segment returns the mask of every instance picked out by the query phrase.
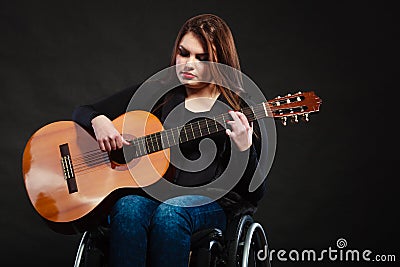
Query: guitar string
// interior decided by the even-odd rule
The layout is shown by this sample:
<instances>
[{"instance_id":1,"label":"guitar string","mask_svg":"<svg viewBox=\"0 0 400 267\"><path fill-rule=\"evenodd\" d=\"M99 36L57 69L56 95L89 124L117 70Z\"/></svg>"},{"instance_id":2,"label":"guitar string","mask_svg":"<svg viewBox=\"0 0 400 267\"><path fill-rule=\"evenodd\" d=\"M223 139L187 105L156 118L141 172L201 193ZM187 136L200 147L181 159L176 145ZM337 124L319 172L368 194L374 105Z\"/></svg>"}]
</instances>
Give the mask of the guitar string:
<instances>
[{"instance_id":1,"label":"guitar string","mask_svg":"<svg viewBox=\"0 0 400 267\"><path fill-rule=\"evenodd\" d=\"M108 154L107 156L104 156L89 160L85 162L82 162L78 164L73 160L72 161L75 170L79 170L83 168L90 167L94 166L95 165L106 161L109 160Z\"/></svg>"},{"instance_id":2,"label":"guitar string","mask_svg":"<svg viewBox=\"0 0 400 267\"><path fill-rule=\"evenodd\" d=\"M214 121L214 120L210 119L204 119L206 120L197 121L193 123L190 127L192 127L196 129L196 131L193 131L195 136L196 136L199 132L201 137L202 136L202 132L206 132L206 128L210 126L209 125L207 121ZM145 141L156 142L158 142L159 138L157 137L163 137L162 134L164 131L164 136L168 137L168 132L166 131L172 130L170 129L168 130L167 130L143 137L137 138L140 139L149 139ZM83 153L81 157L77 157L76 159L83 158L81 159L86 159L102 153L106 153L107 152L100 151L97 149L95 150L94 150ZM133 145L138 145L144 142L144 140L133 140ZM258 113L254 113L255 116L251 116L252 114L248 115L247 117L253 118L257 117ZM218 132L226 128L221 129L217 128ZM221 118L217 118L216 117L215 122L216 121ZM185 127L189 127L189 124L184 126ZM180 127L181 132L183 127ZM90 152L95 152L93 153Z\"/></svg>"},{"instance_id":3,"label":"guitar string","mask_svg":"<svg viewBox=\"0 0 400 267\"><path fill-rule=\"evenodd\" d=\"M164 131L164 135L168 138L173 136L169 136L168 135L170 131L168 130L172 130L171 133L173 135L173 129L177 129L181 131L184 127L188 127L191 125L189 124L182 126L171 129L156 133L141 137L138 138L132 141L133 144L138 146L139 145L144 144L144 146L146 142L158 142L158 136L161 136ZM225 114L221 114L220 117L214 117L214 119L208 119L202 120L198 123L192 123L191 127L197 128L200 132L205 132L205 131L208 126L208 122L206 121L216 121L219 123L221 123L217 121L220 120L224 118ZM106 153L95 148L95 150L88 151L81 154L81 156L76 159L82 158L82 159L103 153ZM196 124L201 124L199 128ZM217 128L219 132L221 130Z\"/></svg>"},{"instance_id":4,"label":"guitar string","mask_svg":"<svg viewBox=\"0 0 400 267\"><path fill-rule=\"evenodd\" d=\"M94 152L84 156L75 155L74 158L75 161L78 162L85 162L91 159L96 158L97 158L104 155L107 156L108 156L108 153L99 149L96 150L92 150L96 152Z\"/></svg>"},{"instance_id":5,"label":"guitar string","mask_svg":"<svg viewBox=\"0 0 400 267\"><path fill-rule=\"evenodd\" d=\"M90 161L88 161L85 163L79 163L82 165L74 168L76 173L81 173L89 170L93 170L95 168L104 164L104 163L108 163L103 167L108 166L109 162L110 164L110 159L108 155L107 153L107 155L103 155L103 157L95 158Z\"/></svg>"},{"instance_id":6,"label":"guitar string","mask_svg":"<svg viewBox=\"0 0 400 267\"><path fill-rule=\"evenodd\" d=\"M98 162L105 160L109 158L108 153L107 155L103 155L99 157L89 159L85 161L79 161L73 160L74 168L76 169L82 166L84 166L84 167L89 165L89 166Z\"/></svg>"},{"instance_id":7,"label":"guitar string","mask_svg":"<svg viewBox=\"0 0 400 267\"><path fill-rule=\"evenodd\" d=\"M173 130L176 129L179 134L184 127L188 127L189 126L186 126L191 124L187 124L187 125L181 126L174 128L162 131L163 132L154 133L147 136L139 137L132 141L133 144L138 146L143 143L145 149L146 139L150 139L150 141L153 142L155 137L156 141L157 141L157 133L161 136L164 131L166 137L169 139L169 137L174 137ZM209 131L209 126L208 122L213 121L217 121L219 124L218 120L223 119L224 119L225 115L228 115L228 113L224 113L226 114L221 114L221 118L217 117L203 119L198 123L202 125L200 127L196 126L196 123L192 123L191 127L197 127L197 128L201 133L206 131L205 130ZM250 110L252 108L245 108L240 110L247 115L249 115L245 117L248 117L254 113L254 115L262 115L257 119L264 117L265 113L264 108L260 105L256 105L256 108L259 107L262 109L255 112L254 112ZM95 150L88 151L81 154L80 153L82 159L86 158L85 157L85 154L89 154L86 156L92 156L90 155L92 152L92 155L104 153L106 152L101 151L97 150L99 149L93 149ZM248 113L243 111L246 111L244 110L252 112L250 114L246 114ZM171 136L169 136L170 131L171 132ZM258 116L254 116L252 117L256 117ZM175 144L173 145L176 145L176 141Z\"/></svg>"},{"instance_id":8,"label":"guitar string","mask_svg":"<svg viewBox=\"0 0 400 267\"><path fill-rule=\"evenodd\" d=\"M177 133L181 133L183 128L185 132L186 138L186 142L195 138L196 133L200 133L201 137L203 132L207 129L209 132L208 125L208 121L212 121L217 122L224 125L223 129L220 130L216 124L217 132L222 130L226 128L226 123L225 116L230 116L227 112L211 119L206 118L200 121L200 123L198 121L191 123L186 124L186 125L178 127L163 131L169 141L169 132L171 131L172 136L170 136L174 139L173 129L177 129ZM159 147L158 140L159 140L158 136L162 136L162 131L157 133L152 134L142 137L137 138L140 139L144 139L146 143L149 141L154 148L154 142L156 142L156 146ZM248 118L250 117L253 121L255 116L251 117L255 113L253 108L244 108L240 110L243 112ZM194 137L189 139L188 135L186 130L189 130L190 134L191 132ZM264 110L260 110L261 114L265 114ZM193 128L197 128L199 131L193 131ZM201 124L199 128L196 124ZM177 144L176 140L174 143ZM222 121L224 123L221 123L221 119Z\"/></svg>"},{"instance_id":9,"label":"guitar string","mask_svg":"<svg viewBox=\"0 0 400 267\"><path fill-rule=\"evenodd\" d=\"M75 162L77 167L75 168L76 172L82 172L95 167L104 163L110 163L109 154L100 150L94 150L83 153L81 157L76 158L73 162ZM250 110L247 110L251 112L248 117L253 120L259 115L265 115L265 112L263 110L254 112ZM202 133L206 128L208 126L205 120L200 121L203 124L198 123L197 129L199 130L198 133ZM220 130L217 126L217 131L221 131L226 128ZM224 117L224 113L218 117ZM151 136L150 142L154 142ZM105 154L97 158L96 155L100 155ZM136 144L140 144L139 140ZM218 119L216 117L215 121ZM197 123L193 123L194 125ZM94 151L94 153L90 153Z\"/></svg>"},{"instance_id":10,"label":"guitar string","mask_svg":"<svg viewBox=\"0 0 400 267\"><path fill-rule=\"evenodd\" d=\"M156 144L158 147L158 141L157 134L162 137L162 133L164 132L168 140L170 137L174 137L173 130L171 129L160 132L137 138L137 139L133 140L133 144L138 146L142 143L144 151L148 149L146 147L146 143L150 138L151 145L154 146L153 142L157 142ZM194 123L187 124L183 126L176 127L178 133L180 133L182 129L186 130L186 127L190 126L191 127L197 127L200 133L200 136L202 136L202 132L206 130L209 131L208 127L208 121L215 121L219 123L219 120L223 119L230 113L225 113L211 119L207 118L203 120L196 124L201 124L199 127ZM263 104L256 104L258 105L243 108L239 110L248 117L251 115L259 115L261 114L260 118L265 117L265 110ZM269 107L270 107L274 110L281 108L272 106L269 100L267 103ZM100 153L103 151L98 152L97 150L93 150L82 154L93 152ZM172 136L167 136L171 131ZM255 111L258 107L259 111ZM217 127L217 131L221 131ZM253 116L253 120L256 116ZM224 123L225 127L226 125L225 121ZM273 103L276 101L272 101Z\"/></svg>"}]
</instances>

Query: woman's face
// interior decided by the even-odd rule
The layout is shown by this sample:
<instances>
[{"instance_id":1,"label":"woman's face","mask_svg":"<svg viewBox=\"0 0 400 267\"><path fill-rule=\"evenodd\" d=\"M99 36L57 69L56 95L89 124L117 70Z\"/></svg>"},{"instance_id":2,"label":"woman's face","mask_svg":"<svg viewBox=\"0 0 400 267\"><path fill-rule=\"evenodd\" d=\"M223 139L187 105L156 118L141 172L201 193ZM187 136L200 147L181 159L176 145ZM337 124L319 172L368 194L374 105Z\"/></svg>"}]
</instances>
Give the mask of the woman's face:
<instances>
[{"instance_id":1,"label":"woman's face","mask_svg":"<svg viewBox=\"0 0 400 267\"><path fill-rule=\"evenodd\" d=\"M192 32L188 32L190 33L185 34L181 40L178 47L178 51L176 57L176 72L179 79L186 86L192 88L202 88L205 84L201 81L209 81L209 74L206 70L207 64L203 61L208 61L209 57L208 53L204 51L204 49L201 43L198 38Z\"/></svg>"}]
</instances>

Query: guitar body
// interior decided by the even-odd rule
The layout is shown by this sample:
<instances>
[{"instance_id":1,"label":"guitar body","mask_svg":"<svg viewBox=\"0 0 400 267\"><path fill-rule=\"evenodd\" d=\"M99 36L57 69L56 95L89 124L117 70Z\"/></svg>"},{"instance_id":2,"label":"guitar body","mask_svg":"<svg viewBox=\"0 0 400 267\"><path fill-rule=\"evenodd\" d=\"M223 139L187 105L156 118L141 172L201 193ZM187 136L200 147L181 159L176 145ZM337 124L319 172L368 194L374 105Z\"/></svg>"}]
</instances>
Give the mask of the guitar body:
<instances>
[{"instance_id":1,"label":"guitar body","mask_svg":"<svg viewBox=\"0 0 400 267\"><path fill-rule=\"evenodd\" d=\"M163 150L134 159L126 163L118 163L113 161L106 152L100 150L97 142L89 133L73 121L58 121L45 126L32 135L25 148L23 156L23 173L25 186L30 200L36 211L46 220L53 223L68 223L79 222L96 208L100 208L107 198L120 189L138 189L152 184L158 181L167 170L169 163L169 149ZM122 115L113 121L116 128L127 139L147 135L164 130L161 123L153 114L143 111L132 111ZM74 172L74 180L75 192L71 192L67 184L67 176L62 166L60 147L59 146L67 143Z\"/></svg>"}]
</instances>

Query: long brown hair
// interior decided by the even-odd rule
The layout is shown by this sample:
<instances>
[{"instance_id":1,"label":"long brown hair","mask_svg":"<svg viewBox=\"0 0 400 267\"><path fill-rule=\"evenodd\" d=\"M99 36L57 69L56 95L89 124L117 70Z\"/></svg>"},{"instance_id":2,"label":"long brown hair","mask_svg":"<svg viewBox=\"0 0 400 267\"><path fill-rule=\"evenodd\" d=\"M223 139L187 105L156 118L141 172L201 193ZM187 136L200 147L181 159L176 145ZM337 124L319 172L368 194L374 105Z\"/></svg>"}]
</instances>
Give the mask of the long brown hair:
<instances>
[{"instance_id":1,"label":"long brown hair","mask_svg":"<svg viewBox=\"0 0 400 267\"><path fill-rule=\"evenodd\" d=\"M171 66L175 65L180 42L184 35L190 32L194 34L200 41L204 49L209 55L208 61L214 62L230 66L239 71L228 72L228 77L217 68L213 67L211 70L215 79L223 79L223 84L230 84L232 91L222 86L217 82L216 86L218 91L222 94L235 111L240 109L240 103L239 94L242 90L242 82L240 74L239 76L240 66L239 59L231 30L223 19L213 14L202 14L191 18L186 21L181 28L176 38L172 53L171 62Z\"/></svg>"}]
</instances>

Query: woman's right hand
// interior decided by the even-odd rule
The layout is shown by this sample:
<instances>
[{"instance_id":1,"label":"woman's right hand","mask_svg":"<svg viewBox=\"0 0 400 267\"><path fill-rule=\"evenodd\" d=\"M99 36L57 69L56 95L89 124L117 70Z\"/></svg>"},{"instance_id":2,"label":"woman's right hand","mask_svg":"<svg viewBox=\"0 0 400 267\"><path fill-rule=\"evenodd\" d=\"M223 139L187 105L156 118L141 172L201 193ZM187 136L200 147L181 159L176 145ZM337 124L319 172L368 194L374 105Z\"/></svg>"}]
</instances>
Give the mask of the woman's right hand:
<instances>
[{"instance_id":1,"label":"woman's right hand","mask_svg":"<svg viewBox=\"0 0 400 267\"><path fill-rule=\"evenodd\" d=\"M99 115L92 119L91 123L94 130L95 136L101 150L104 151L110 152L111 150L115 150L123 147L123 145L129 145L129 141L128 143L117 130L110 119L103 115Z\"/></svg>"}]
</instances>

